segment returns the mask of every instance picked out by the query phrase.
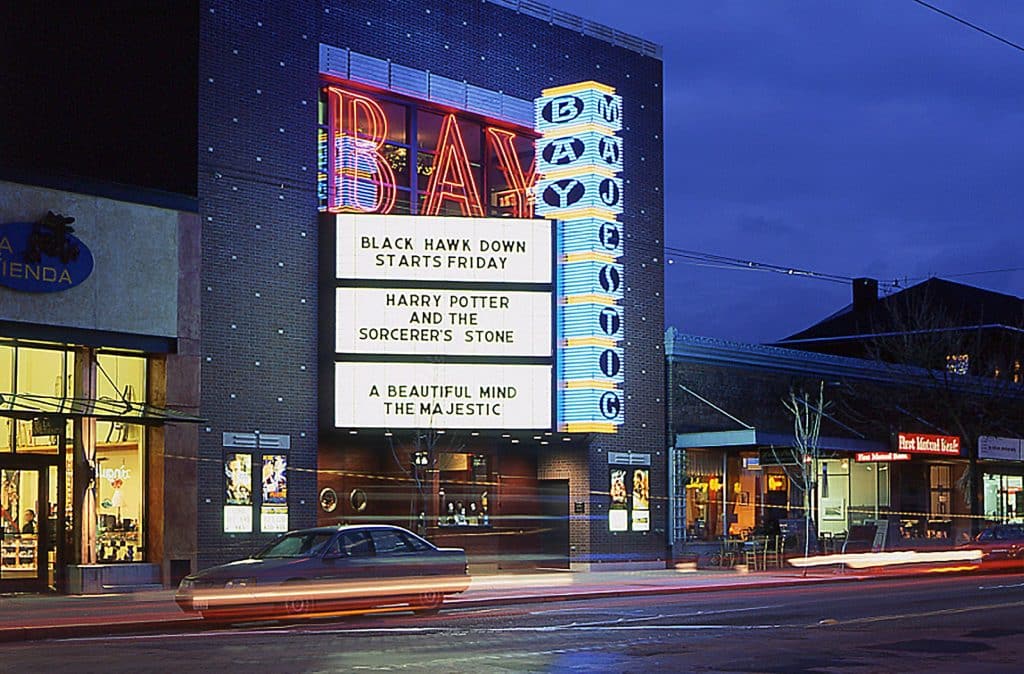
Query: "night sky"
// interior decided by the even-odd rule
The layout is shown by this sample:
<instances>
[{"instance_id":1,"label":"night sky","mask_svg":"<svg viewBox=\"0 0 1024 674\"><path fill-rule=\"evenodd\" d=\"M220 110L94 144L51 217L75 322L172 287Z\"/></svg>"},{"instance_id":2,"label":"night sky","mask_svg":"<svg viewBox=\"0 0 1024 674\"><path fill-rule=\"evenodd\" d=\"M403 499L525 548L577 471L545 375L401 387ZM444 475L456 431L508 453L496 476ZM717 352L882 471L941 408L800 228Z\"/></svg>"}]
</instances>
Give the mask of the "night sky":
<instances>
[{"instance_id":1,"label":"night sky","mask_svg":"<svg viewBox=\"0 0 1024 674\"><path fill-rule=\"evenodd\" d=\"M1024 296L1024 53L909 0L645 0L625 5L619 0L550 0L552 6L664 45L666 172L666 244L671 247L849 277L868 276L905 285L934 275L1017 296ZM806 327L850 303L850 285L775 273L727 269L677 262L666 270L666 323L684 332L750 342L772 342ZM1024 45L1024 4L1016 0L932 0L932 4L1019 45ZM1015 271L964 275L998 268Z\"/></svg>"},{"instance_id":2,"label":"night sky","mask_svg":"<svg viewBox=\"0 0 1024 674\"><path fill-rule=\"evenodd\" d=\"M625 4L620 0L550 0L549 5L664 45L666 177L666 242L669 247L847 277L874 276L888 292L894 280L905 286L934 275L1018 296L1024 295L1024 158L1024 52L908 0L646 0ZM46 174L74 172L118 181L130 165L132 184L195 194L195 105L196 78L195 3L184 0L153 0L123 22L130 0L109 0L103 3L7 3L0 12L3 25L20 27L0 43L5 62L15 64L0 80L0 109L0 163ZM667 323L687 333L767 343L801 330L849 303L850 283L697 264L678 258L666 267ZM1024 3L1019 0L928 0L935 5L1019 45L1024 45ZM152 53L162 64L160 72L138 71L124 53ZM149 122L156 113L175 120L171 135ZM119 143L104 142L111 119L117 119ZM167 31L191 39L162 40Z\"/></svg>"}]
</instances>

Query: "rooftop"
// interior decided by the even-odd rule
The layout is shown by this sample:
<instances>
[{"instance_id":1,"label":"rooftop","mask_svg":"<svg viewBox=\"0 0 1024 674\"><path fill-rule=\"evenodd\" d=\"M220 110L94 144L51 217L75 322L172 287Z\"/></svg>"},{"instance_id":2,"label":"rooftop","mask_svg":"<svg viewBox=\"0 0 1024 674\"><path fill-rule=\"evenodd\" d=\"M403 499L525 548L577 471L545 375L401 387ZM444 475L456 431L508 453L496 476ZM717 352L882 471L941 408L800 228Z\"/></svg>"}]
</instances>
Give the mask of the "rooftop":
<instances>
[{"instance_id":1,"label":"rooftop","mask_svg":"<svg viewBox=\"0 0 1024 674\"><path fill-rule=\"evenodd\" d=\"M517 12L545 20L550 24L567 28L583 34L638 53L658 59L662 59L662 46L627 33L622 32L602 24L588 20L571 13L555 9L544 3L531 0L484 0L495 4L504 6Z\"/></svg>"},{"instance_id":2,"label":"rooftop","mask_svg":"<svg viewBox=\"0 0 1024 674\"><path fill-rule=\"evenodd\" d=\"M923 307L942 316L931 327L944 329L989 327L1024 330L1024 299L1009 295L938 278L931 278L920 283L884 297L857 309L852 303L819 322L776 343L779 347L791 344L875 335L891 322L891 311L902 307Z\"/></svg>"}]
</instances>

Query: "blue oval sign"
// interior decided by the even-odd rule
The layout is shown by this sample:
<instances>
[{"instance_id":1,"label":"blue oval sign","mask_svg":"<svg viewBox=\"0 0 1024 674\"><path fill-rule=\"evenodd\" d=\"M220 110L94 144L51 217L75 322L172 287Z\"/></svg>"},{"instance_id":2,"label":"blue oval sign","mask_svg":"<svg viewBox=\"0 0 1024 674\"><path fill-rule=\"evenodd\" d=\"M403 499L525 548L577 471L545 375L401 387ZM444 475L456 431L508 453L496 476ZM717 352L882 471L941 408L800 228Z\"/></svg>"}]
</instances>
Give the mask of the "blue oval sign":
<instances>
[{"instance_id":1,"label":"blue oval sign","mask_svg":"<svg viewBox=\"0 0 1024 674\"><path fill-rule=\"evenodd\" d=\"M82 283L92 272L94 264L93 256L84 243L72 234L73 228L67 226L74 218L49 217L37 223L17 222L0 224L0 284L14 290L29 292L56 292L66 290Z\"/></svg>"}]
</instances>

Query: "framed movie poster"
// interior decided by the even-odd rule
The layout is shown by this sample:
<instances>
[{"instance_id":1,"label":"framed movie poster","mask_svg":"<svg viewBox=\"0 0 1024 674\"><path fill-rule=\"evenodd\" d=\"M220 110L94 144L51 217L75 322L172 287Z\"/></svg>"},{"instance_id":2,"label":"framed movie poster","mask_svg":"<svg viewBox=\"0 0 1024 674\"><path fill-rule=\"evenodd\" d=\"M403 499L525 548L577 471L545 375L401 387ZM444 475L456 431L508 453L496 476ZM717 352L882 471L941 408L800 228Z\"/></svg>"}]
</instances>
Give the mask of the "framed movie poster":
<instances>
[{"instance_id":1,"label":"framed movie poster","mask_svg":"<svg viewBox=\"0 0 1024 674\"><path fill-rule=\"evenodd\" d=\"M252 467L252 455L247 453L230 453L225 456L224 469L225 476L224 529L225 533L247 533L252 531L253 522Z\"/></svg>"},{"instance_id":2,"label":"framed movie poster","mask_svg":"<svg viewBox=\"0 0 1024 674\"><path fill-rule=\"evenodd\" d=\"M287 456L282 454L267 454L262 456L262 497L260 523L260 529L264 532L286 532L288 528L287 483Z\"/></svg>"},{"instance_id":3,"label":"framed movie poster","mask_svg":"<svg viewBox=\"0 0 1024 674\"><path fill-rule=\"evenodd\" d=\"M628 531L628 492L626 483L627 477L627 468L611 468L610 474L609 531Z\"/></svg>"},{"instance_id":4,"label":"framed movie poster","mask_svg":"<svg viewBox=\"0 0 1024 674\"><path fill-rule=\"evenodd\" d=\"M632 469L631 527L633 531L648 531L650 527L650 489L649 485L650 473L649 468L644 467Z\"/></svg>"}]
</instances>

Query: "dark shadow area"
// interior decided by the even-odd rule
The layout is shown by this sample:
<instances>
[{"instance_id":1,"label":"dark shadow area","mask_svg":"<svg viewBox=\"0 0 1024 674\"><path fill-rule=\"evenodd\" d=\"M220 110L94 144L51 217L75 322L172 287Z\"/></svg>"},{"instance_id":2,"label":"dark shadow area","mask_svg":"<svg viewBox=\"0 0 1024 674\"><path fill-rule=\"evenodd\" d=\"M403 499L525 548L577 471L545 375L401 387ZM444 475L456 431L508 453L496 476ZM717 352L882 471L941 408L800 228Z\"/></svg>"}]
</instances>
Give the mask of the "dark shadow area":
<instances>
[{"instance_id":1,"label":"dark shadow area","mask_svg":"<svg viewBox=\"0 0 1024 674\"><path fill-rule=\"evenodd\" d=\"M191 196L196 194L197 171L198 3L193 0L155 0L151 2L112 0L99 3L8 2L0 10L0 23L4 28L0 48L6 66L0 80L0 169L7 174L108 181Z\"/></svg>"}]
</instances>

